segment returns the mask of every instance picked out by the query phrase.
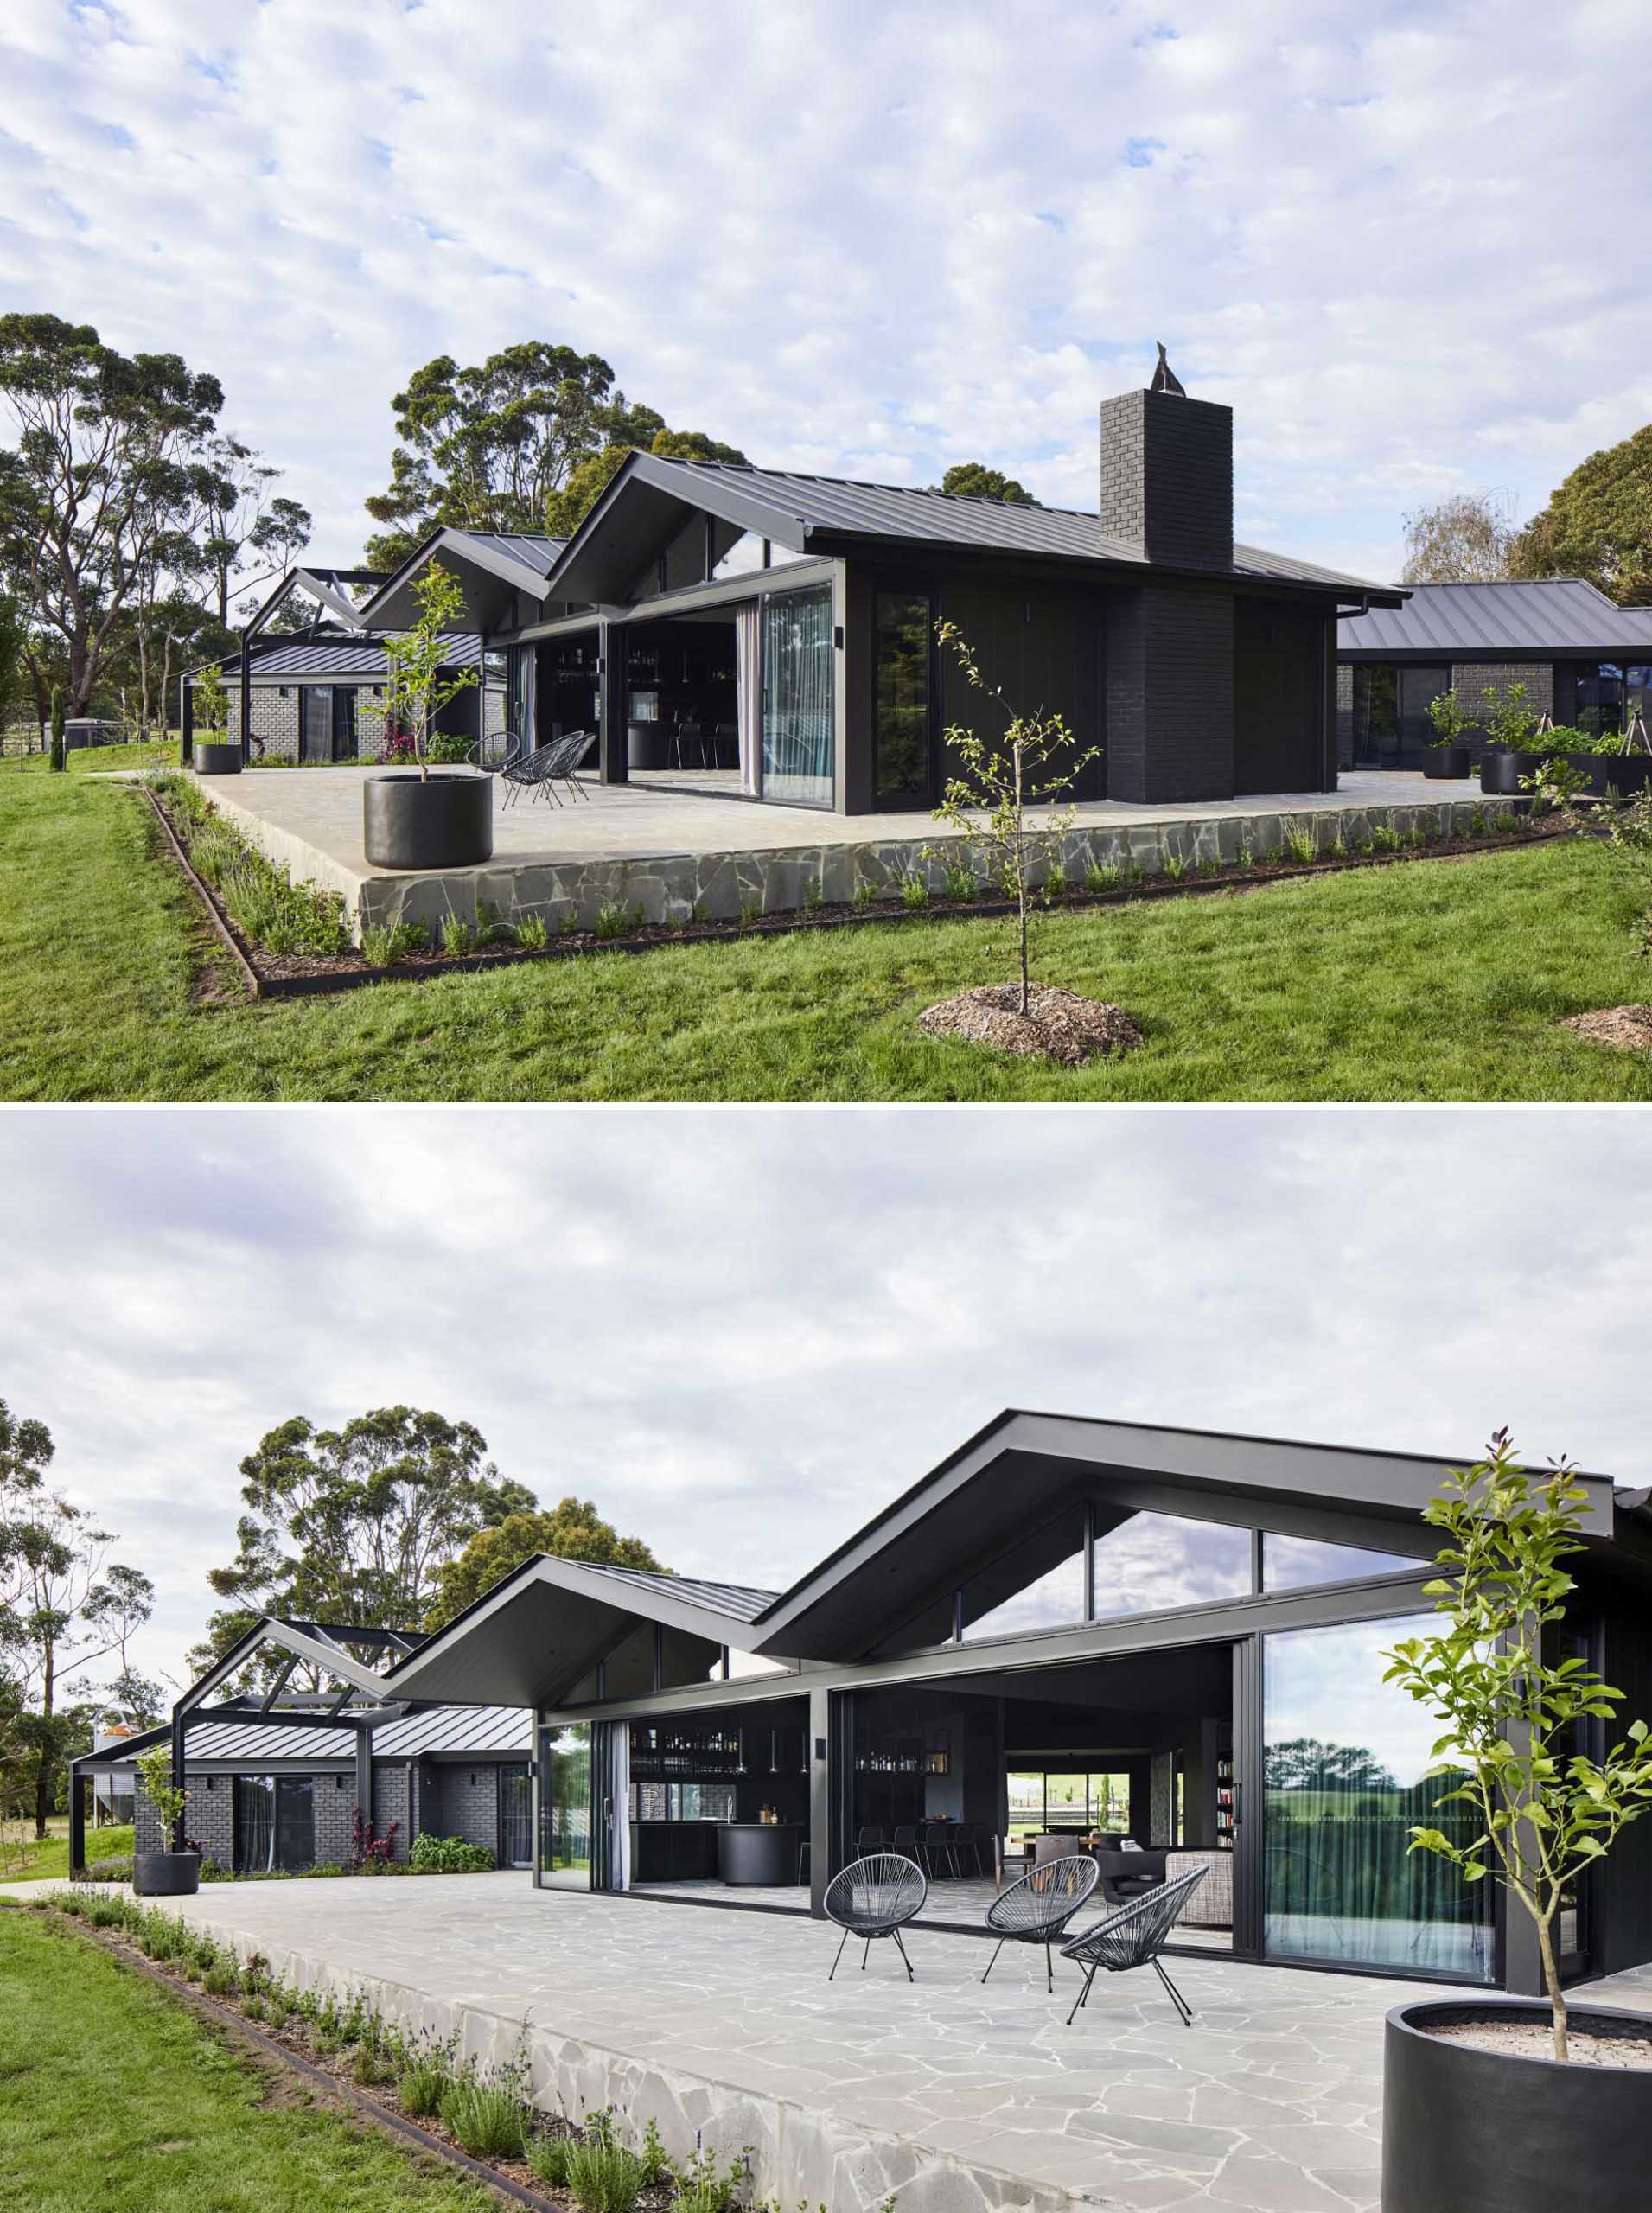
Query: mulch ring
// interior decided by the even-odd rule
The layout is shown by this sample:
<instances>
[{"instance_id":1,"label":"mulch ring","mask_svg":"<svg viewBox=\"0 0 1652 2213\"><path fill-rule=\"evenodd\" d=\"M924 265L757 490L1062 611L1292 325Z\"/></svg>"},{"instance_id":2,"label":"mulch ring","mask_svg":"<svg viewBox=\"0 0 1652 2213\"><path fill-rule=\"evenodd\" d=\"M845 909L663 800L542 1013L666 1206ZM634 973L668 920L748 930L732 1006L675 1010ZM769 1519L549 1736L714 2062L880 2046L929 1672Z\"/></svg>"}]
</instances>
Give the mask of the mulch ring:
<instances>
[{"instance_id":1,"label":"mulch ring","mask_svg":"<svg viewBox=\"0 0 1652 2213\"><path fill-rule=\"evenodd\" d=\"M1123 1008L1058 987L1033 985L1029 994L1029 1014L1020 1013L1020 985L1012 983L973 987L928 1008L919 1016L919 1027L931 1036L953 1036L1017 1054L1045 1057L1074 1067L1094 1059L1122 1055L1145 1042L1137 1024Z\"/></svg>"},{"instance_id":2,"label":"mulch ring","mask_svg":"<svg viewBox=\"0 0 1652 2213\"><path fill-rule=\"evenodd\" d=\"M1594 1043L1620 1050L1652 1052L1652 1004L1630 1004L1593 1011L1566 1018L1561 1025Z\"/></svg>"}]
</instances>

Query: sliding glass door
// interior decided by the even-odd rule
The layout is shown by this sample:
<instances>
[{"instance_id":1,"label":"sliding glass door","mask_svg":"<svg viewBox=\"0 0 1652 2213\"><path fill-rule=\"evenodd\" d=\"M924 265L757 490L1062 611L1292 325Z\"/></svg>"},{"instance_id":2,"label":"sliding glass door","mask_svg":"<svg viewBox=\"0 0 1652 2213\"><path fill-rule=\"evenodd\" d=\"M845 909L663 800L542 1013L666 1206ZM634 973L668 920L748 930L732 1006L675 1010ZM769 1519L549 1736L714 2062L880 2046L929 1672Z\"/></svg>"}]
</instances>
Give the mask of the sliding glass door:
<instances>
[{"instance_id":1,"label":"sliding glass door","mask_svg":"<svg viewBox=\"0 0 1652 2213\"><path fill-rule=\"evenodd\" d=\"M1489 1982L1496 1968L1490 1884L1466 1885L1447 1861L1408 1849L1413 1824L1471 1834L1470 1809L1438 1802L1454 1786L1451 1776L1428 1773L1439 1725L1433 1716L1384 1679L1384 1653L1402 1638L1432 1633L1435 1617L1424 1615L1277 1633L1263 1638L1261 1753L1264 1804L1261 1881L1264 1948L1269 1958L1355 1965Z\"/></svg>"},{"instance_id":2,"label":"sliding glass door","mask_svg":"<svg viewBox=\"0 0 1652 2213\"><path fill-rule=\"evenodd\" d=\"M524 1763L501 1765L498 1779L500 1838L499 1863L504 1868L526 1868L533 1865L532 1791L528 1765Z\"/></svg>"},{"instance_id":3,"label":"sliding glass door","mask_svg":"<svg viewBox=\"0 0 1652 2213\"><path fill-rule=\"evenodd\" d=\"M830 808L834 802L833 647L832 596L829 585L817 589L770 596L762 603L762 795L769 800Z\"/></svg>"},{"instance_id":4,"label":"sliding glass door","mask_svg":"<svg viewBox=\"0 0 1652 2213\"><path fill-rule=\"evenodd\" d=\"M581 1723L542 1729L539 1733L540 1818L539 1882L545 1886L585 1890L591 1885L591 1754L590 1725Z\"/></svg>"}]
</instances>

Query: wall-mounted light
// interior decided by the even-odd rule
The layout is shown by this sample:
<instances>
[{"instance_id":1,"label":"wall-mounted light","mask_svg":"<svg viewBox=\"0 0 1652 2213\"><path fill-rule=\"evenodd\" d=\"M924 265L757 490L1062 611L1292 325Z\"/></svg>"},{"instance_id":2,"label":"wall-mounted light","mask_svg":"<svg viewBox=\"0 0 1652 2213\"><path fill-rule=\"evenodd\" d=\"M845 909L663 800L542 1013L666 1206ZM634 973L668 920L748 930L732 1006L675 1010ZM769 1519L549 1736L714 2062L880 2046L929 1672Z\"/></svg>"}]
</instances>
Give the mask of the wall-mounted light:
<instances>
[{"instance_id":1,"label":"wall-mounted light","mask_svg":"<svg viewBox=\"0 0 1652 2213\"><path fill-rule=\"evenodd\" d=\"M836 624L833 629L833 642L835 649L843 650L845 644L845 631L843 624Z\"/></svg>"},{"instance_id":2,"label":"wall-mounted light","mask_svg":"<svg viewBox=\"0 0 1652 2213\"><path fill-rule=\"evenodd\" d=\"M341 1791L347 1787L347 1777L341 1773L335 1776L335 1789Z\"/></svg>"}]
</instances>

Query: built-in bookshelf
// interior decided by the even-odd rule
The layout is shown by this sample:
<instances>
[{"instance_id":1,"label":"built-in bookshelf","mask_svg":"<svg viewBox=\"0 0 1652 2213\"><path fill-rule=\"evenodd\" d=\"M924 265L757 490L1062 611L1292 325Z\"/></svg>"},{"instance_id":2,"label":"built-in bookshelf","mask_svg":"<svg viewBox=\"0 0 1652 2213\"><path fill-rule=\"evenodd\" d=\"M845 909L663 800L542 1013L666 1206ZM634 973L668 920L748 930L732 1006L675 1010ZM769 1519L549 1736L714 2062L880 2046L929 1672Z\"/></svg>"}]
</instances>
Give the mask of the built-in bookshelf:
<instances>
[{"instance_id":1,"label":"built-in bookshelf","mask_svg":"<svg viewBox=\"0 0 1652 2213\"><path fill-rule=\"evenodd\" d=\"M1215 1764L1215 1845L1217 1849L1232 1851L1234 1846L1235 1820L1235 1791L1234 1762L1230 1751L1218 1757Z\"/></svg>"}]
</instances>

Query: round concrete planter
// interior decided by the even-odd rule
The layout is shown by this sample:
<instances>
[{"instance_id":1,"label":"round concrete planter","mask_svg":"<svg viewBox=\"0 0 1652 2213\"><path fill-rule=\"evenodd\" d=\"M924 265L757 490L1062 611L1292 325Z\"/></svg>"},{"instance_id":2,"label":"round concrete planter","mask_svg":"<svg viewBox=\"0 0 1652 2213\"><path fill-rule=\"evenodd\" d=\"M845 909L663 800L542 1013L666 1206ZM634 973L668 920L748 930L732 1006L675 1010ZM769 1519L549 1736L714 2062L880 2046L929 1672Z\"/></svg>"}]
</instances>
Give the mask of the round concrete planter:
<instances>
[{"instance_id":1,"label":"round concrete planter","mask_svg":"<svg viewBox=\"0 0 1652 2213\"><path fill-rule=\"evenodd\" d=\"M169 1897L194 1895L198 1891L201 1860L198 1853L188 1850L183 1853L139 1853L134 1858L133 1885L136 1894L144 1897Z\"/></svg>"},{"instance_id":2,"label":"round concrete planter","mask_svg":"<svg viewBox=\"0 0 1652 2213\"><path fill-rule=\"evenodd\" d=\"M1572 2029L1639 2039L1647 2064L1628 2069L1592 2067L1478 2050L1429 2034L1429 2028L1506 2018L1548 2027L1549 2009L1540 2002L1488 1997L1407 2004L1387 2013L1386 2024L1381 2213L1641 2213L1647 2203L1645 2148L1652 2114L1652 2019L1619 2009L1572 2006Z\"/></svg>"},{"instance_id":3,"label":"round concrete planter","mask_svg":"<svg viewBox=\"0 0 1652 2213\"><path fill-rule=\"evenodd\" d=\"M427 781L413 771L368 777L363 787L365 854L371 865L400 870L456 868L487 862L493 853L493 778L485 775L444 775L432 771Z\"/></svg>"},{"instance_id":4,"label":"round concrete planter","mask_svg":"<svg viewBox=\"0 0 1652 2213\"><path fill-rule=\"evenodd\" d=\"M1471 753L1468 744L1455 744L1425 749L1422 757L1423 775L1429 780L1465 780L1470 775Z\"/></svg>"},{"instance_id":5,"label":"round concrete planter","mask_svg":"<svg viewBox=\"0 0 1652 2213\"><path fill-rule=\"evenodd\" d=\"M1610 788L1626 799L1647 788L1652 770L1652 757L1645 755L1488 750L1482 758L1480 777L1482 791L1499 796L1521 796L1521 778L1534 775L1546 761L1565 762L1586 779L1582 789L1582 795L1604 799Z\"/></svg>"},{"instance_id":6,"label":"round concrete planter","mask_svg":"<svg viewBox=\"0 0 1652 2213\"><path fill-rule=\"evenodd\" d=\"M243 772L242 751L239 743L207 743L197 741L192 743L191 762L197 773L203 775L235 775Z\"/></svg>"}]
</instances>

